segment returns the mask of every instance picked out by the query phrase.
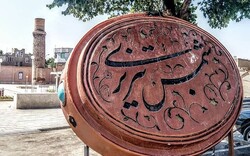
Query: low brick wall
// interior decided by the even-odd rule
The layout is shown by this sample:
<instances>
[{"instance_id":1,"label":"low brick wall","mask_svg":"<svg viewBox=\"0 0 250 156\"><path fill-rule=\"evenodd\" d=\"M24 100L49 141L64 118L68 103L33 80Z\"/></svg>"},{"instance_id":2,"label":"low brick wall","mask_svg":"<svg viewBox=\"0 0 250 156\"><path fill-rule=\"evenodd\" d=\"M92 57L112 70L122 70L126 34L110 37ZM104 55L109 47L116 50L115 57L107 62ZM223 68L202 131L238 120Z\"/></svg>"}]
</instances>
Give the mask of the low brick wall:
<instances>
[{"instance_id":1,"label":"low brick wall","mask_svg":"<svg viewBox=\"0 0 250 156\"><path fill-rule=\"evenodd\" d=\"M34 109L51 108L59 108L60 106L60 102L58 98L57 93L18 93L14 95L14 101L16 109Z\"/></svg>"}]
</instances>

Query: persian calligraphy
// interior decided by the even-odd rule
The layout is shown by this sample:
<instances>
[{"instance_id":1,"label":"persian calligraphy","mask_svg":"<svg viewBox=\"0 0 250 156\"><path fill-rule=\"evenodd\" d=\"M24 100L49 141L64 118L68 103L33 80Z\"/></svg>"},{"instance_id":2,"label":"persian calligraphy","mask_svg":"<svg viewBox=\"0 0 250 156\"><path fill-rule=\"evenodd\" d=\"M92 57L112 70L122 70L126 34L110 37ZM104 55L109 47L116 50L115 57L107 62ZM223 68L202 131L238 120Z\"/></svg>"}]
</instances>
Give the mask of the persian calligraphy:
<instances>
[{"instance_id":1,"label":"persian calligraphy","mask_svg":"<svg viewBox=\"0 0 250 156\"><path fill-rule=\"evenodd\" d=\"M207 150L224 138L232 127L239 113L242 99L242 85L237 67L229 52L212 36L203 30L191 24L176 18L150 17L144 14L131 14L107 20L93 28L81 40L70 57L64 73L65 92L65 102L63 106L68 121L78 136L92 148L104 155L115 153L121 155L178 155L194 155L199 154Z\"/></svg>"},{"instance_id":2,"label":"persian calligraphy","mask_svg":"<svg viewBox=\"0 0 250 156\"><path fill-rule=\"evenodd\" d=\"M90 80L93 90L96 94L96 100L100 103L107 103L102 105L105 109L106 113L117 116L122 123L132 128L138 128L144 131L146 130L163 134L174 135L176 130L183 130L184 133L190 133L190 129L188 125L193 125L200 127L204 130L213 124L208 122L204 126L203 124L205 117L210 116L210 112L216 110L220 113L230 110L230 105L221 109L223 104L233 100L232 98L225 95L231 92L231 82L235 78L230 78L228 72L233 67L224 65L230 61L223 58L223 51L212 41L194 30L183 27L176 24L165 24L154 22L148 23L147 22L134 26L125 27L109 33L98 43L98 47L93 49L95 54L91 61L90 72ZM223 119L224 115L219 118ZM162 119L164 122L159 123Z\"/></svg>"}]
</instances>

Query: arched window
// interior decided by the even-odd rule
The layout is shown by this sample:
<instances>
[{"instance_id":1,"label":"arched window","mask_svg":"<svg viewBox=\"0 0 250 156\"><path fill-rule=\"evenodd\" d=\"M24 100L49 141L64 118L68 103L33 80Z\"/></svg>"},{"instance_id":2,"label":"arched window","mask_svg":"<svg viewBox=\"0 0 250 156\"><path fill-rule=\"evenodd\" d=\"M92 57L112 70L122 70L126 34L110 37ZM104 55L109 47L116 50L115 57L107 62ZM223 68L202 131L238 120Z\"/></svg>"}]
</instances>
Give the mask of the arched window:
<instances>
[{"instance_id":1,"label":"arched window","mask_svg":"<svg viewBox=\"0 0 250 156\"><path fill-rule=\"evenodd\" d=\"M19 72L18 75L18 79L21 80L23 79L23 72Z\"/></svg>"}]
</instances>

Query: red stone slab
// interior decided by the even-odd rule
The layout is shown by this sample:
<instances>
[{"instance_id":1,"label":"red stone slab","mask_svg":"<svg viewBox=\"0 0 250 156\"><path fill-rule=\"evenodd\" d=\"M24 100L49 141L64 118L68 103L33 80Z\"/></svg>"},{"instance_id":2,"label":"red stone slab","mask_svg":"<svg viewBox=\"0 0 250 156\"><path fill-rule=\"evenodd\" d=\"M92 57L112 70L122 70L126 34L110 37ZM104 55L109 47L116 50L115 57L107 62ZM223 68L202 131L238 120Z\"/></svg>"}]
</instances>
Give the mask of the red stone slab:
<instances>
[{"instance_id":1,"label":"red stone slab","mask_svg":"<svg viewBox=\"0 0 250 156\"><path fill-rule=\"evenodd\" d=\"M241 108L242 96L242 82L236 65L229 53L215 38L203 30L182 20L174 18L152 17L142 14L131 14L108 20L96 26L84 36L75 48L66 66L63 77L65 86L66 100L62 107L66 118L75 132L81 140L98 152L103 155L196 155L204 152L216 144L225 137L233 126Z\"/></svg>"}]
</instances>

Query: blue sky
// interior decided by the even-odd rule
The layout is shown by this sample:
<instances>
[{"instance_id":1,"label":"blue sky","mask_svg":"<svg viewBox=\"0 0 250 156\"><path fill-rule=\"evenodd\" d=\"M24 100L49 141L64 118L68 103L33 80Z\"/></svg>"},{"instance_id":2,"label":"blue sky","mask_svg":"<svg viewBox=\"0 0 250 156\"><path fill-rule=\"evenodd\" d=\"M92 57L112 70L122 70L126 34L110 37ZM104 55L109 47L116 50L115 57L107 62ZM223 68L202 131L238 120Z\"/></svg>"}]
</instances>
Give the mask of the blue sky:
<instances>
[{"instance_id":1,"label":"blue sky","mask_svg":"<svg viewBox=\"0 0 250 156\"><path fill-rule=\"evenodd\" d=\"M53 57L53 48L58 47L70 47L74 48L77 43L85 33L93 27L93 26L106 19L106 16L100 16L88 22L84 22L80 21L72 16L65 16L61 14L62 8L55 8L51 10L46 7L46 4L50 4L53 0L8 0L0 0L0 49L6 52L6 51L10 52L12 48L18 48L20 49L25 48L27 53L32 53L33 39L32 33L34 29L34 18L45 18L45 31L47 32L46 39L46 53ZM221 29L211 29L206 22L207 21L202 15L198 17L198 26L199 26L216 37L228 50L233 56L237 56L243 58L250 59L250 20L248 19L242 21L238 23L232 22L230 24L227 28Z\"/></svg>"}]
</instances>

